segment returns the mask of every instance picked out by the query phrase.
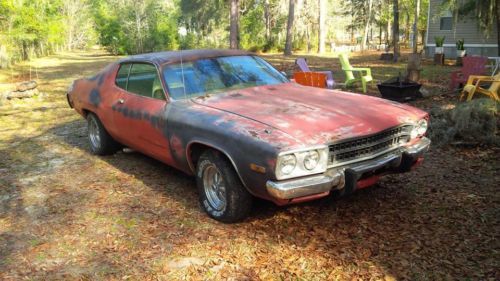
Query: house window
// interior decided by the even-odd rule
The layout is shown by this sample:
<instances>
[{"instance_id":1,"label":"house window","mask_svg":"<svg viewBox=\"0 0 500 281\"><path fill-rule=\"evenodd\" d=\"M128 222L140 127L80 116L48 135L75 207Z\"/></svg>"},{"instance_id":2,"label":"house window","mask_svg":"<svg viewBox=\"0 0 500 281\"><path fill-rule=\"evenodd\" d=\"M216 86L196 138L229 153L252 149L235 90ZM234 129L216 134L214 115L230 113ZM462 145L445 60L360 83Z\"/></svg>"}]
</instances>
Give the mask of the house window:
<instances>
[{"instance_id":1,"label":"house window","mask_svg":"<svg viewBox=\"0 0 500 281\"><path fill-rule=\"evenodd\" d=\"M449 11L447 11L441 16L440 21L440 30L452 30L452 24L453 22L452 17L452 13Z\"/></svg>"}]
</instances>

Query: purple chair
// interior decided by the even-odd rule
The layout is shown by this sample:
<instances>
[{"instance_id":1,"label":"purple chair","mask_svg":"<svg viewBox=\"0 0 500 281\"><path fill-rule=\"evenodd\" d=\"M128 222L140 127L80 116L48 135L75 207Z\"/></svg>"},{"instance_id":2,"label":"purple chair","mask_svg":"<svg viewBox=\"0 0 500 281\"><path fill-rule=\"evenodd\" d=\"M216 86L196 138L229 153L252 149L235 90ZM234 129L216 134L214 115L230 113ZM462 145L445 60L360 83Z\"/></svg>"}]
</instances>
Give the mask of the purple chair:
<instances>
[{"instance_id":1,"label":"purple chair","mask_svg":"<svg viewBox=\"0 0 500 281\"><path fill-rule=\"evenodd\" d=\"M326 74L327 78L326 83L327 88L331 89L334 87L335 83L334 78L333 80L333 75L332 71L315 71L313 72L318 72ZM295 62L298 66L302 72L312 72L308 66L305 58L297 58Z\"/></svg>"}]
</instances>

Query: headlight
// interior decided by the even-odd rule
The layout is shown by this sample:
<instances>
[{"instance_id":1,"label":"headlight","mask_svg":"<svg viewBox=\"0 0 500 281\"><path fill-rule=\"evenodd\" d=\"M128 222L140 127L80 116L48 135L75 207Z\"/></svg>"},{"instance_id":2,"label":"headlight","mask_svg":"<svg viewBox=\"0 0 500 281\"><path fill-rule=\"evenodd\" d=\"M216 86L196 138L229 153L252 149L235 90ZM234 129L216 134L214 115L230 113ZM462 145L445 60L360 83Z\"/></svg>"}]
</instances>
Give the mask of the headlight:
<instances>
[{"instance_id":1,"label":"headlight","mask_svg":"<svg viewBox=\"0 0 500 281\"><path fill-rule=\"evenodd\" d=\"M424 119L422 119L417 122L417 123L413 128L411 132L411 137L412 139L423 136L426 132L428 127L428 122Z\"/></svg>"},{"instance_id":2,"label":"headlight","mask_svg":"<svg viewBox=\"0 0 500 281\"><path fill-rule=\"evenodd\" d=\"M318 147L314 147L307 149L302 149L283 152L278 155L276 170L276 178L279 180L303 176L325 172L327 167L328 155L328 146L320 146Z\"/></svg>"},{"instance_id":3,"label":"headlight","mask_svg":"<svg viewBox=\"0 0 500 281\"><path fill-rule=\"evenodd\" d=\"M320 155L317 150L313 150L305 153L304 162L304 167L308 170L313 170L318 164L320 159Z\"/></svg>"},{"instance_id":4,"label":"headlight","mask_svg":"<svg viewBox=\"0 0 500 281\"><path fill-rule=\"evenodd\" d=\"M296 159L295 155L291 154L287 155L284 155L280 162L280 166L279 168L282 174L284 175L288 175L291 173L292 173L296 166Z\"/></svg>"}]
</instances>

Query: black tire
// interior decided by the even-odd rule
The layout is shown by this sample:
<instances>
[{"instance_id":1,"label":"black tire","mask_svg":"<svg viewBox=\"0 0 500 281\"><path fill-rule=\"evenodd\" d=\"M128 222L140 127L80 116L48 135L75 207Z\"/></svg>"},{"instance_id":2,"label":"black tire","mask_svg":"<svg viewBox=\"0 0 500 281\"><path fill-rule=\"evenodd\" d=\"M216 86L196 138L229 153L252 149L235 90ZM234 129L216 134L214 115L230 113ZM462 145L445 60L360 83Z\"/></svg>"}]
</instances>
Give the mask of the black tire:
<instances>
[{"instance_id":1,"label":"black tire","mask_svg":"<svg viewBox=\"0 0 500 281\"><path fill-rule=\"evenodd\" d=\"M252 206L253 196L246 190L232 165L222 153L214 150L206 150L200 157L197 163L196 180L199 196L201 206L209 216L216 220L226 223L234 223L243 220L249 215ZM203 177L211 178L210 176L213 172L214 167L221 177L224 188L224 192L220 192L218 197L223 198L225 201L222 207L213 203L213 196L209 190L214 188L208 188L209 184L205 187L207 180Z\"/></svg>"},{"instance_id":2,"label":"black tire","mask_svg":"<svg viewBox=\"0 0 500 281\"><path fill-rule=\"evenodd\" d=\"M108 133L99 119L94 113L89 113L87 116L88 133L88 137L92 153L98 155L109 155L115 153L120 148L120 144L115 141Z\"/></svg>"}]
</instances>

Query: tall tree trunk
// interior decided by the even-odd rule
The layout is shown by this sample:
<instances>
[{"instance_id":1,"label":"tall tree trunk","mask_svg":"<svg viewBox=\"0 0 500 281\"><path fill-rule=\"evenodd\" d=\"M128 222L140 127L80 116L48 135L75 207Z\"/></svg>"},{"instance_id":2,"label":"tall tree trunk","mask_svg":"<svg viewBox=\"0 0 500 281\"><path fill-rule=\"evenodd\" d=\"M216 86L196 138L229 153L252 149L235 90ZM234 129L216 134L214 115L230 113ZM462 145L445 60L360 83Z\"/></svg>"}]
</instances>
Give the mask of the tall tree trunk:
<instances>
[{"instance_id":1,"label":"tall tree trunk","mask_svg":"<svg viewBox=\"0 0 500 281\"><path fill-rule=\"evenodd\" d=\"M368 15L366 21L365 27L362 40L361 49L364 50L365 50L367 44L369 27L371 22L372 8L373 0L368 0Z\"/></svg>"},{"instance_id":2,"label":"tall tree trunk","mask_svg":"<svg viewBox=\"0 0 500 281\"><path fill-rule=\"evenodd\" d=\"M418 50L418 21L420 10L420 0L416 0L415 11L414 23L413 28L413 53L416 54Z\"/></svg>"},{"instance_id":3,"label":"tall tree trunk","mask_svg":"<svg viewBox=\"0 0 500 281\"><path fill-rule=\"evenodd\" d=\"M136 7L135 15L137 38L138 39L136 43L136 53L143 53L143 47L142 28L141 15L139 11L139 7Z\"/></svg>"},{"instance_id":4,"label":"tall tree trunk","mask_svg":"<svg viewBox=\"0 0 500 281\"><path fill-rule=\"evenodd\" d=\"M233 49L239 49L239 0L231 0L230 13L230 48Z\"/></svg>"},{"instance_id":5,"label":"tall tree trunk","mask_svg":"<svg viewBox=\"0 0 500 281\"><path fill-rule=\"evenodd\" d=\"M284 54L287 55L291 55L292 53L292 48L293 24L294 20L295 4L296 0L289 0L289 10L287 26L286 35L286 40Z\"/></svg>"},{"instance_id":6,"label":"tall tree trunk","mask_svg":"<svg viewBox=\"0 0 500 281\"><path fill-rule=\"evenodd\" d=\"M309 26L306 26L306 30L305 34L306 38L306 52L309 53L310 53L311 49L310 51L310 35Z\"/></svg>"},{"instance_id":7,"label":"tall tree trunk","mask_svg":"<svg viewBox=\"0 0 500 281\"><path fill-rule=\"evenodd\" d=\"M399 13L398 0L393 0L393 23L392 34L394 53L394 62L397 62L400 54L399 39Z\"/></svg>"},{"instance_id":8,"label":"tall tree trunk","mask_svg":"<svg viewBox=\"0 0 500 281\"><path fill-rule=\"evenodd\" d=\"M410 18L410 14L408 10L406 10L406 16L405 33L405 43L409 43L410 31L411 22Z\"/></svg>"},{"instance_id":9,"label":"tall tree trunk","mask_svg":"<svg viewBox=\"0 0 500 281\"><path fill-rule=\"evenodd\" d=\"M266 37L266 42L269 43L270 43L271 39L271 29L270 18L271 20L270 11L270 7L269 0L265 0L264 3L264 15L265 19Z\"/></svg>"},{"instance_id":10,"label":"tall tree trunk","mask_svg":"<svg viewBox=\"0 0 500 281\"><path fill-rule=\"evenodd\" d=\"M383 44L382 43L382 26L383 25L379 24L379 45Z\"/></svg>"},{"instance_id":11,"label":"tall tree trunk","mask_svg":"<svg viewBox=\"0 0 500 281\"><path fill-rule=\"evenodd\" d=\"M368 31L370 27L370 23L372 18L372 10L373 0L368 0L368 17L366 18L365 31L364 33L363 31L363 40L361 43L361 50L365 50L366 48L366 44L368 40Z\"/></svg>"},{"instance_id":12,"label":"tall tree trunk","mask_svg":"<svg viewBox=\"0 0 500 281\"><path fill-rule=\"evenodd\" d=\"M391 22L392 21L388 20L386 28L386 40L385 44L386 42L388 45L391 40L392 27Z\"/></svg>"},{"instance_id":13,"label":"tall tree trunk","mask_svg":"<svg viewBox=\"0 0 500 281\"><path fill-rule=\"evenodd\" d=\"M319 25L318 34L318 40L319 38L318 45L318 52L320 53L324 53L325 51L326 31L326 27L325 22L327 9L326 4L326 0L318 0L319 13L318 18Z\"/></svg>"}]
</instances>

